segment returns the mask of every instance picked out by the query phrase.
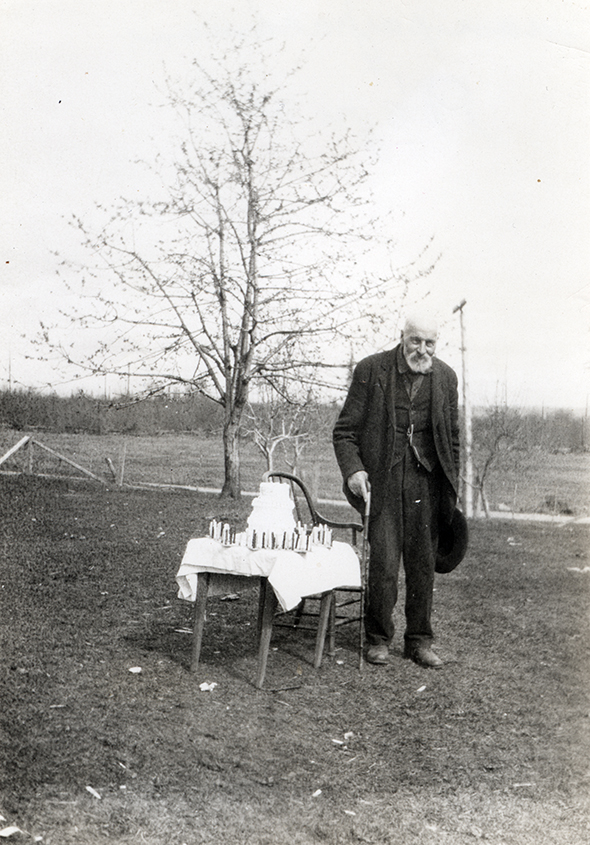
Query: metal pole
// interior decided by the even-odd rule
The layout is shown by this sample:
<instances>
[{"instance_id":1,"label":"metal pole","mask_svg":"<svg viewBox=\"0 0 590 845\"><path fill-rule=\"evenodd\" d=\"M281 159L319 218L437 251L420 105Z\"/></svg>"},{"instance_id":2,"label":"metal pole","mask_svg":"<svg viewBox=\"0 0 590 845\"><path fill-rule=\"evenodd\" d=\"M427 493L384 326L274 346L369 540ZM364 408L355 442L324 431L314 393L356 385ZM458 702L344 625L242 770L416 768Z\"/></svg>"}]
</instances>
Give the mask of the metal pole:
<instances>
[{"instance_id":1,"label":"metal pole","mask_svg":"<svg viewBox=\"0 0 590 845\"><path fill-rule=\"evenodd\" d=\"M463 406L464 440L463 448L464 460L464 473L462 487L462 502L465 516L469 518L473 516L473 474L472 451L472 414L469 393L464 315L463 309L466 304L465 299L453 309L453 313L459 311L460 319L461 343L462 371L462 390Z\"/></svg>"}]
</instances>

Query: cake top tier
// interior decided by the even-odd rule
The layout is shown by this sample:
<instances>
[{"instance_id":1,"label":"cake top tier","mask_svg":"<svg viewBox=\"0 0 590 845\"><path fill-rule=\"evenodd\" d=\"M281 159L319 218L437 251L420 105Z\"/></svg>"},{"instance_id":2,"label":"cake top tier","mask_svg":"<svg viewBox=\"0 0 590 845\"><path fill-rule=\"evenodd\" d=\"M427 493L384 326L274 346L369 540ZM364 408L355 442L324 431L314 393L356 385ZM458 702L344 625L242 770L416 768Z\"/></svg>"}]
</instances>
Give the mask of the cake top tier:
<instances>
[{"instance_id":1,"label":"cake top tier","mask_svg":"<svg viewBox=\"0 0 590 845\"><path fill-rule=\"evenodd\" d=\"M289 485L280 483L262 482L260 486L260 494L252 500L252 510L247 522L248 527L257 531L278 532L291 531L296 526L293 514L294 503L291 497Z\"/></svg>"},{"instance_id":2,"label":"cake top tier","mask_svg":"<svg viewBox=\"0 0 590 845\"><path fill-rule=\"evenodd\" d=\"M270 482L262 482L260 485L260 496L265 498L268 496L275 500L283 500L287 501L291 499L289 484Z\"/></svg>"}]
</instances>

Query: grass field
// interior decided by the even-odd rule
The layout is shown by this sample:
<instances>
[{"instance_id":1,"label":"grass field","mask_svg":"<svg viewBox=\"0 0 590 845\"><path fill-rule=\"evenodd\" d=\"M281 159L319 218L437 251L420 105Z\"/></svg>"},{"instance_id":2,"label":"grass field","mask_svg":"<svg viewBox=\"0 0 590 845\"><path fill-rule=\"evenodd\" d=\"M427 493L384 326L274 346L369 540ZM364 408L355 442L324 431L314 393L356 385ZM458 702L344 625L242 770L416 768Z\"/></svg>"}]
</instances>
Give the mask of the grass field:
<instances>
[{"instance_id":1,"label":"grass field","mask_svg":"<svg viewBox=\"0 0 590 845\"><path fill-rule=\"evenodd\" d=\"M326 659L319 670L312 669L313 638L282 629L274 633L265 691L254 688L256 595L246 590L237 601L211 600L199 674L189 674L191 607L177 599L174 577L187 539L203 534L212 515L243 523L250 503L222 504L214 495L104 489L96 485L0 477L2 544L0 600L0 824L21 829L6 841L70 845L183 845L266 845L447 843L451 845L582 845L590 840L590 742L588 581L588 526L473 521L468 557L454 573L437 578L435 601L436 648L447 664L441 672L430 672L402 659L400 630L391 664L358 672L354 630L339 635L336 660ZM201 680L218 684L211 693L199 690ZM158 473L146 453L144 467Z\"/></svg>"},{"instance_id":2,"label":"grass field","mask_svg":"<svg viewBox=\"0 0 590 845\"><path fill-rule=\"evenodd\" d=\"M223 477L223 457L220 437L191 434L164 434L157 436L136 436L39 433L33 434L39 441L106 479L113 479L105 462L108 457L118 473L124 461L124 478L127 483L148 482L219 488ZM532 513L540 508L551 513L555 505L546 506L548 498L552 503L566 503L575 516L590 516L590 454L558 454L532 453L523 457L517 470L491 472L488 493L491 508L495 510L501 504L523 513ZM302 461L301 475L308 483L316 496L329 499L343 498L341 491L341 479L330 442L326 440L309 447ZM242 444L242 481L244 491L255 491L266 468L261 455L249 441ZM58 461L40 451L35 452L35 467L39 471L55 472ZM20 440L22 432L0 431L0 455ZM2 467L22 468L26 462L25 454L20 452L10 464ZM58 471L74 472L62 463ZM287 465L278 463L275 469L287 469Z\"/></svg>"}]
</instances>

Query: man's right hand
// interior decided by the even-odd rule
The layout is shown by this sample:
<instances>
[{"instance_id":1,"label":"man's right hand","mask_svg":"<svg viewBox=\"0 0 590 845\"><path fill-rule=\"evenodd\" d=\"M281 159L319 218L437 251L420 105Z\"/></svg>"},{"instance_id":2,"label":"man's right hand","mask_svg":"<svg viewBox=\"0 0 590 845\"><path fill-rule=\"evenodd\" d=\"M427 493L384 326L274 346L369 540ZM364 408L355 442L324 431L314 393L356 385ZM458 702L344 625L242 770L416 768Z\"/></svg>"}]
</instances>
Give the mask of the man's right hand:
<instances>
[{"instance_id":1,"label":"man's right hand","mask_svg":"<svg viewBox=\"0 0 590 845\"><path fill-rule=\"evenodd\" d=\"M367 502L370 491L370 484L367 472L363 470L353 473L347 480L348 487L353 494Z\"/></svg>"}]
</instances>

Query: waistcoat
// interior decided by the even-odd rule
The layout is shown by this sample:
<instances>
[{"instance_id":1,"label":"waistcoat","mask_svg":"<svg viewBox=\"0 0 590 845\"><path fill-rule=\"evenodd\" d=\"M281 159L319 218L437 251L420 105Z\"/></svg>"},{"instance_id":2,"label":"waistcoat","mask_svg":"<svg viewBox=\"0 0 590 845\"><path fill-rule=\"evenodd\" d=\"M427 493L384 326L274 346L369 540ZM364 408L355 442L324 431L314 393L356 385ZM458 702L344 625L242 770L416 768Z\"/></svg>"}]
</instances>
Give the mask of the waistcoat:
<instances>
[{"instance_id":1,"label":"waistcoat","mask_svg":"<svg viewBox=\"0 0 590 845\"><path fill-rule=\"evenodd\" d=\"M396 429L395 433L394 450L392 465L396 464L402 459L406 448L410 448L422 466L429 471L433 470L438 461L432 430L432 408L431 391L432 377L424 378L419 389L413 400L411 400L402 375L398 374L396 379L395 400Z\"/></svg>"}]
</instances>

